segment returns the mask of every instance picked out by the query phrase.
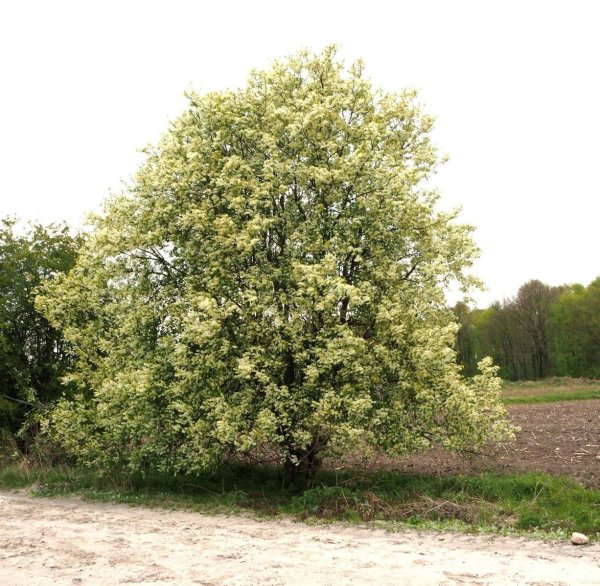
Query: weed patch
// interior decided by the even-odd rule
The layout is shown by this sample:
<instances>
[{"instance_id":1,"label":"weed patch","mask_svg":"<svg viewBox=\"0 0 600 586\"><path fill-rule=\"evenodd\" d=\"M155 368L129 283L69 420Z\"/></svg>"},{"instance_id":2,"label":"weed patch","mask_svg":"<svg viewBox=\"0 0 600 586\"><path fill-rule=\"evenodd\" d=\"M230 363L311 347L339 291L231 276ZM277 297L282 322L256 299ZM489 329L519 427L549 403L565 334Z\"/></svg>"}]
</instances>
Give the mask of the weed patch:
<instances>
[{"instance_id":1,"label":"weed patch","mask_svg":"<svg viewBox=\"0 0 600 586\"><path fill-rule=\"evenodd\" d=\"M280 474L275 469L252 467L225 467L202 476L169 476L158 474L102 477L91 471L69 470L25 470L14 467L0 470L0 488L11 489L34 485L34 495L50 496L80 495L87 499L172 508L185 508L208 513L235 513L250 511L263 516L287 515L302 520L372 523L389 527L404 525L443 529L510 533L515 531L540 532L547 535L562 535L577 530L592 536L600 536L600 491L584 488L568 478L535 473L505 475L494 473L442 477L402 474L386 471L363 474L347 472L341 475L325 470L320 473L315 486L307 489L282 487Z\"/></svg>"}]
</instances>

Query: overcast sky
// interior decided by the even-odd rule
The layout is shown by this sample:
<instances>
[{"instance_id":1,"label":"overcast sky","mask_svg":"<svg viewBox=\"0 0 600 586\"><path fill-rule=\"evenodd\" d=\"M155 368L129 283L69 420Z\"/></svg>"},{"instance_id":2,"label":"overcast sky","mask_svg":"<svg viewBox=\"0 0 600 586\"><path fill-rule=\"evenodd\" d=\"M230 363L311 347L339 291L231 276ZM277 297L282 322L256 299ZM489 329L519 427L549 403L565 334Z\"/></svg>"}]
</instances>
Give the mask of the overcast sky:
<instances>
[{"instance_id":1,"label":"overcast sky","mask_svg":"<svg viewBox=\"0 0 600 586\"><path fill-rule=\"evenodd\" d=\"M600 147L600 3L593 1L389 1L254 1L204 2L187 0L151 1L14 1L0 3L0 217L12 213L25 220L64 221L79 227L86 212L100 209L103 199L131 176L142 161L137 149L156 140L185 106L183 92L191 87L201 92L243 86L250 69L268 67L271 60L305 47L316 50L337 42L342 57L349 62L361 56L373 83L390 91L417 87L424 110L436 116L435 143L451 158L436 178L445 208L462 206L461 220L477 226L475 237L483 252L474 270L488 285L489 292L475 296L480 306L513 295L521 284L534 277L553 285L570 282L588 283L600 274Z\"/></svg>"}]
</instances>

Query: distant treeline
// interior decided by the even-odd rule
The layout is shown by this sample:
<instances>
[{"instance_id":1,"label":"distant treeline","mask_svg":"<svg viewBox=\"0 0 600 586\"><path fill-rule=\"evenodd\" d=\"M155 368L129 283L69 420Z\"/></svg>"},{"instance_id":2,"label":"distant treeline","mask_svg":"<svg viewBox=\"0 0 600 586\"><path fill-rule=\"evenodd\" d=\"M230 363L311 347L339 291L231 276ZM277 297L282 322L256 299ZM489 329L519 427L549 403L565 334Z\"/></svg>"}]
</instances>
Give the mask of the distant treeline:
<instances>
[{"instance_id":1,"label":"distant treeline","mask_svg":"<svg viewBox=\"0 0 600 586\"><path fill-rule=\"evenodd\" d=\"M587 287L579 284L551 287L537 280L529 281L520 288L516 296L501 303L497 302L486 309L470 309L465 303L458 303L453 309L461 326L457 338L458 359L464 367L464 374L469 376L476 373L477 362L485 356L491 356L500 368L500 377L511 380L523 380L543 378L549 376L600 377L600 276Z\"/></svg>"}]
</instances>

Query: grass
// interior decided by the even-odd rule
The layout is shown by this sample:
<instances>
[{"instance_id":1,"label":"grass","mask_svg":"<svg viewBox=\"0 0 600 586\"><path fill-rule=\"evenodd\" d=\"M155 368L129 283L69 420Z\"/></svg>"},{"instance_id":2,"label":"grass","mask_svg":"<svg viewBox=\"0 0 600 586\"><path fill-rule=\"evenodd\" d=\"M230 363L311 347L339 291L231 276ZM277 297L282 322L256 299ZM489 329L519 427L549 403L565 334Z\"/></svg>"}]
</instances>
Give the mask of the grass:
<instances>
[{"instance_id":1,"label":"grass","mask_svg":"<svg viewBox=\"0 0 600 586\"><path fill-rule=\"evenodd\" d=\"M441 477L405 475L389 471L365 474L346 472L340 475L327 470L320 473L315 487L307 489L284 489L277 471L269 468L229 467L201 476L170 476L157 474L103 477L95 473L67 469L34 471L11 467L0 470L0 489L15 489L34 485L33 494L41 496L79 495L87 499L151 506L188 509L206 513L235 513L250 512L267 517L288 516L304 521L365 523L388 528L417 527L428 529L447 529L476 532L523 533L546 537L563 538L572 531L579 531L600 538L600 491L585 488L566 478L534 473L506 475L487 473L475 476L457 476Z\"/></svg>"},{"instance_id":2,"label":"grass","mask_svg":"<svg viewBox=\"0 0 600 586\"><path fill-rule=\"evenodd\" d=\"M66 468L44 468L16 465L5 465L0 468L0 489L5 490L13 490L29 488L44 485L50 486L55 485L59 485L68 480L69 477Z\"/></svg>"},{"instance_id":3,"label":"grass","mask_svg":"<svg viewBox=\"0 0 600 586\"><path fill-rule=\"evenodd\" d=\"M600 399L600 390L595 391L591 390L580 390L578 391L549 393L532 396L527 396L505 397L501 400L506 404L530 404L554 402L564 401L579 400Z\"/></svg>"},{"instance_id":4,"label":"grass","mask_svg":"<svg viewBox=\"0 0 600 586\"><path fill-rule=\"evenodd\" d=\"M586 379L577 379L565 377L557 377L536 381L504 382L501 400L506 404L530 404L563 401L578 400L600 399L600 380Z\"/></svg>"}]
</instances>

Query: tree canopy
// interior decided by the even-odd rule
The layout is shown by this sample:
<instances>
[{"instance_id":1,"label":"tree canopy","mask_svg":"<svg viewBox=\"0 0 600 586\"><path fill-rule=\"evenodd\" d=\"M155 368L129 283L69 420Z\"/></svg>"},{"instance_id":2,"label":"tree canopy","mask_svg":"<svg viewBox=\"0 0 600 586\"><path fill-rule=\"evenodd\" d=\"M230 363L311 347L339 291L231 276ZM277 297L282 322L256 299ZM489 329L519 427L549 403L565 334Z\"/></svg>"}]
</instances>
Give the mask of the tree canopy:
<instances>
[{"instance_id":1,"label":"tree canopy","mask_svg":"<svg viewBox=\"0 0 600 586\"><path fill-rule=\"evenodd\" d=\"M500 383L489 360L482 361L480 374L468 380L461 377L453 348L457 325L445 304L444 287L456 279L467 288L473 282L466 272L476 254L469 227L455 222L455 214L436 210L437 195L424 185L440 162L430 138L433 119L420 111L414 92L390 93L374 90L358 62L346 69L331 47L318 55L304 52L274 64L270 70L253 72L245 89L189 96L189 106L148 154L129 193L111 198L71 272L48 285L38 304L74 347L79 357L70 379L78 388L77 397L60 402L48 424L55 438L84 462L190 472L211 466L232 454L247 454L268 443L288 469L315 470L323 453L369 444L397 454L439 442L453 449L472 448L510 434L497 398Z\"/></svg>"},{"instance_id":2,"label":"tree canopy","mask_svg":"<svg viewBox=\"0 0 600 586\"><path fill-rule=\"evenodd\" d=\"M62 337L34 307L35 294L41 282L68 270L74 264L80 239L70 235L67 226L52 225L45 227L38 224L25 227L12 218L4 218L0 223L0 427L16 432L23 424L31 410L36 406L49 404L63 392L60 379L69 363L69 356Z\"/></svg>"}]
</instances>

